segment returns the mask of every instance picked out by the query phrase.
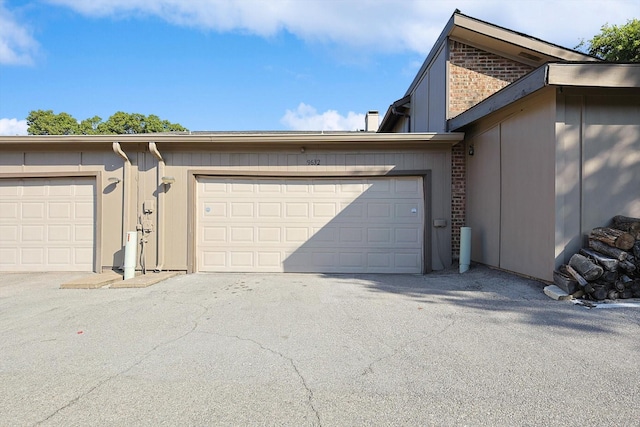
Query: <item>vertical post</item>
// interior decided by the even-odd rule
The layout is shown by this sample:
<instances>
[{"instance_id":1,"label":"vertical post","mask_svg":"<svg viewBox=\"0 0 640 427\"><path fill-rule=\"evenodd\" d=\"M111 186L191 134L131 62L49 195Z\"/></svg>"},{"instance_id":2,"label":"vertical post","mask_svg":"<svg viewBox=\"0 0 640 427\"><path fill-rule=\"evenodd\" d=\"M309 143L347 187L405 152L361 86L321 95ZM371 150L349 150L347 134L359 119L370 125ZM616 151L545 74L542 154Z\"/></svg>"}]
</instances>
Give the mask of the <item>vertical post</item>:
<instances>
[{"instance_id":1,"label":"vertical post","mask_svg":"<svg viewBox=\"0 0 640 427\"><path fill-rule=\"evenodd\" d=\"M471 227L460 227L460 244L459 267L459 272L462 273L466 272L470 266L471 242Z\"/></svg>"},{"instance_id":2,"label":"vertical post","mask_svg":"<svg viewBox=\"0 0 640 427\"><path fill-rule=\"evenodd\" d=\"M137 254L137 244L138 246L137 237L137 231L131 231L127 233L125 245L124 268L124 280L126 280L135 277L135 273Z\"/></svg>"}]
</instances>

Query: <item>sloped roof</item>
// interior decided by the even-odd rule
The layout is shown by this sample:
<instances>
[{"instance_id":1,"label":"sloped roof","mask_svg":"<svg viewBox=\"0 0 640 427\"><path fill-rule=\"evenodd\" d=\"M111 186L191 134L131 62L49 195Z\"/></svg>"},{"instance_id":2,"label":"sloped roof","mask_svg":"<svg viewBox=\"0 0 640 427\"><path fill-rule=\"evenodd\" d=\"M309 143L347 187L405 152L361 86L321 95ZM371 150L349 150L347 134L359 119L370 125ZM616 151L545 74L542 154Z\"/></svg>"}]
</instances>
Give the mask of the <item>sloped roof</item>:
<instances>
[{"instance_id":1,"label":"sloped roof","mask_svg":"<svg viewBox=\"0 0 640 427\"><path fill-rule=\"evenodd\" d=\"M561 62L545 64L455 117L448 120L448 130L458 131L481 118L548 86L605 88L640 89L640 63L625 63Z\"/></svg>"},{"instance_id":2,"label":"sloped roof","mask_svg":"<svg viewBox=\"0 0 640 427\"><path fill-rule=\"evenodd\" d=\"M599 58L571 49L566 48L546 41L465 15L456 10L446 25L405 93L403 99L412 94L440 50L443 43L449 38L488 52L520 62L534 67L538 67L548 62L565 61L601 62ZM389 107L380 125L380 131L389 131L397 120L393 113L392 108L400 99Z\"/></svg>"},{"instance_id":3,"label":"sloped roof","mask_svg":"<svg viewBox=\"0 0 640 427\"><path fill-rule=\"evenodd\" d=\"M474 18L456 11L449 20L408 89L405 95L411 94L419 82L421 77L437 54L442 43L448 38L453 39L474 47L536 67L548 62L561 60L568 61L600 61L599 58L570 49L518 32Z\"/></svg>"}]
</instances>

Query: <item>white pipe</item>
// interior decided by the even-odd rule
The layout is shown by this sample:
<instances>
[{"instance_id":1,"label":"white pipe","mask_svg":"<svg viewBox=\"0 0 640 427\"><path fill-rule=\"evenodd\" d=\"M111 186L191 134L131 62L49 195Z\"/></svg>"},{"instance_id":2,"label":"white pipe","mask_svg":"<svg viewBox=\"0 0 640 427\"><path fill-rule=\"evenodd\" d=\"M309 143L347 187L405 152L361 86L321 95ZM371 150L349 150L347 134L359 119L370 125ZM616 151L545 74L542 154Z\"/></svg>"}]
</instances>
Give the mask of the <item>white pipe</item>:
<instances>
[{"instance_id":1,"label":"white pipe","mask_svg":"<svg viewBox=\"0 0 640 427\"><path fill-rule=\"evenodd\" d=\"M124 280L126 280L135 277L135 273L137 254L137 231L131 231L127 233L125 245L124 266Z\"/></svg>"},{"instance_id":2,"label":"white pipe","mask_svg":"<svg viewBox=\"0 0 640 427\"><path fill-rule=\"evenodd\" d=\"M164 265L164 195L167 189L160 179L164 176L165 162L158 150L155 142L149 142L149 151L158 159L157 184L158 189L162 184L162 191L158 192L157 216L158 220L157 233L157 264L155 270L157 272L161 272Z\"/></svg>"},{"instance_id":3,"label":"white pipe","mask_svg":"<svg viewBox=\"0 0 640 427\"><path fill-rule=\"evenodd\" d=\"M460 244L459 267L459 272L463 273L469 270L470 265L471 245L471 227L461 227L460 232Z\"/></svg>"}]
</instances>

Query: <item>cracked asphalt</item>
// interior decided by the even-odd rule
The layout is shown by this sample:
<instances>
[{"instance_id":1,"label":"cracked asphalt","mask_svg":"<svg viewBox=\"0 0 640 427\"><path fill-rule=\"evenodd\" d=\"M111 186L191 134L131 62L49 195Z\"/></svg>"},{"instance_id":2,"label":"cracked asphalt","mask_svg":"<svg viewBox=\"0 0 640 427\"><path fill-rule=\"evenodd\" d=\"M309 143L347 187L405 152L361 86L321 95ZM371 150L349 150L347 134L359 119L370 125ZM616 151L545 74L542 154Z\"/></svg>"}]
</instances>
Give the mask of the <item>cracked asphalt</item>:
<instances>
[{"instance_id":1,"label":"cracked asphalt","mask_svg":"<svg viewBox=\"0 0 640 427\"><path fill-rule=\"evenodd\" d=\"M241 425L332 426L386 425L485 425L640 426L640 310L634 308L595 310L549 299L544 295L542 283L477 266L461 276L452 270L425 275L199 274L177 276L149 288L129 289L61 290L59 285L82 274L64 273L13 273L0 275L0 426Z\"/></svg>"}]
</instances>

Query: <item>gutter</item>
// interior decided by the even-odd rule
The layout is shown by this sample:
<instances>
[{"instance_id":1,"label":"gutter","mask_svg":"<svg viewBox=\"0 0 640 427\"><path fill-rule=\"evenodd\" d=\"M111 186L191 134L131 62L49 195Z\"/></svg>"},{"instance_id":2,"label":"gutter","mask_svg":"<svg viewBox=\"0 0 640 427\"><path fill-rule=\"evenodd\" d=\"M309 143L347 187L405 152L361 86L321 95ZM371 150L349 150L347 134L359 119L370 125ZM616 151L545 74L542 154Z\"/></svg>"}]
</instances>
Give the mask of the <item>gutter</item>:
<instances>
[{"instance_id":1,"label":"gutter","mask_svg":"<svg viewBox=\"0 0 640 427\"><path fill-rule=\"evenodd\" d=\"M127 233L129 230L129 223L128 219L129 215L130 187L129 182L131 162L126 154L122 149L119 142L112 142L112 151L124 160L123 165L123 191L122 214L122 238L121 243L124 248L127 238Z\"/></svg>"}]
</instances>

